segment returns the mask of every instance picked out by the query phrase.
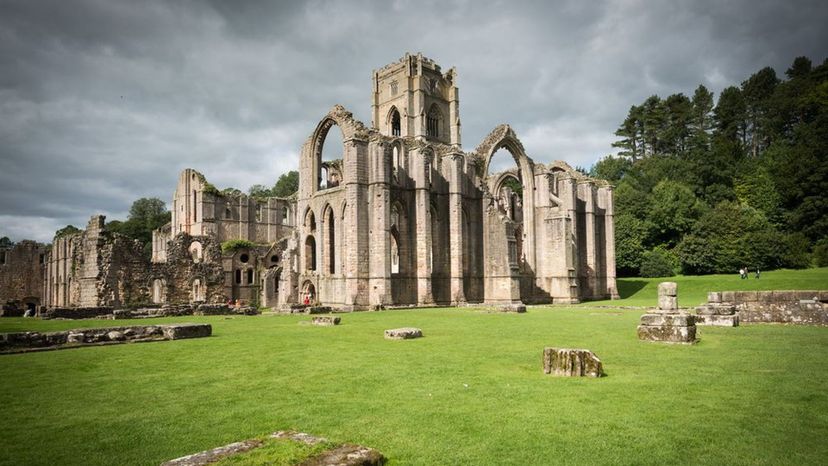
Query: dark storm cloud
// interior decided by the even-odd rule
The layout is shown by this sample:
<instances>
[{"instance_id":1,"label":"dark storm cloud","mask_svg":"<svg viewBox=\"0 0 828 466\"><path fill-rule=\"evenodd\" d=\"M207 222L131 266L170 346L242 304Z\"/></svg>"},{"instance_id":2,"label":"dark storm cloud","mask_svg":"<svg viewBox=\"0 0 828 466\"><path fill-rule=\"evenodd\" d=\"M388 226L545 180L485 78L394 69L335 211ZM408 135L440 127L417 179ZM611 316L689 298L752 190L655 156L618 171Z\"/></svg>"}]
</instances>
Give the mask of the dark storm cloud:
<instances>
[{"instance_id":1,"label":"dark storm cloud","mask_svg":"<svg viewBox=\"0 0 828 466\"><path fill-rule=\"evenodd\" d=\"M298 167L298 151L320 117L334 104L341 103L370 125L370 71L418 50L447 68L459 69L464 148L471 149L497 124L511 123L536 161L560 159L585 167L612 150L613 133L630 106L653 94L690 93L701 83L716 91L745 79L764 66L773 66L780 76L796 56L806 55L819 64L826 56L828 14L822 2L680 2L404 2L370 1L248 2L130 2L102 1L0 1L0 187L0 236L48 240L56 228L72 223L82 227L93 212L123 219L133 199L152 195L169 201L179 170L190 166L203 172L213 184L245 189L253 183L272 184L280 173Z\"/></svg>"}]
</instances>

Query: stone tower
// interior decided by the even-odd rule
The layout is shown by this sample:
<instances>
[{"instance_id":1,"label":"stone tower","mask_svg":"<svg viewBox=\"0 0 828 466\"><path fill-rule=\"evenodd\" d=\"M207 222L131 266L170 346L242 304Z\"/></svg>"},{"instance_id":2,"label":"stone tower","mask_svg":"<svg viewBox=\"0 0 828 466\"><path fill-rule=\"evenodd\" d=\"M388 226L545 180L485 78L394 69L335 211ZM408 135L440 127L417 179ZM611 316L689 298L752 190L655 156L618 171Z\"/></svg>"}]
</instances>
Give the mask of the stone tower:
<instances>
[{"instance_id":1,"label":"stone tower","mask_svg":"<svg viewBox=\"0 0 828 466\"><path fill-rule=\"evenodd\" d=\"M443 74L440 66L420 53L416 55L407 54L400 60L373 72L372 124L383 135L397 137L413 137L422 140L460 146L459 90L456 84L457 74L454 68Z\"/></svg>"}]
</instances>

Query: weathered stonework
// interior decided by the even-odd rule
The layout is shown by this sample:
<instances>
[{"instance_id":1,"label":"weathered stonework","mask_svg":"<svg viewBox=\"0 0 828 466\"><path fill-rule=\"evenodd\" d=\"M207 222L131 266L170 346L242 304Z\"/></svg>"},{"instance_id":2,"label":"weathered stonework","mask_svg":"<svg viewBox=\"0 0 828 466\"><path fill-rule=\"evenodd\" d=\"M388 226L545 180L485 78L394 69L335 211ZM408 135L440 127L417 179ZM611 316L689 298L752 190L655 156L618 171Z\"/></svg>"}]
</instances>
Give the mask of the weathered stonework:
<instances>
[{"instance_id":1,"label":"weathered stonework","mask_svg":"<svg viewBox=\"0 0 828 466\"><path fill-rule=\"evenodd\" d=\"M736 306L730 303L725 303L721 301L721 293L717 292L710 292L708 295L708 304L696 307L696 314L695 319L696 325L718 326L735 327L739 325L739 316L736 312Z\"/></svg>"},{"instance_id":2,"label":"weathered stonework","mask_svg":"<svg viewBox=\"0 0 828 466\"><path fill-rule=\"evenodd\" d=\"M133 326L86 329L76 329L64 331L43 333L37 332L28 332L6 333L0 334L0 353L32 351L37 350L72 348L80 346L108 344L130 342L142 342L207 337L212 334L212 327L208 324L172 324L168 325Z\"/></svg>"},{"instance_id":3,"label":"weathered stonework","mask_svg":"<svg viewBox=\"0 0 828 466\"><path fill-rule=\"evenodd\" d=\"M8 247L0 247L0 316L23 316L25 311L38 311L42 303L43 289L44 265L47 249L45 245L31 241L25 240Z\"/></svg>"},{"instance_id":4,"label":"weathered stonework","mask_svg":"<svg viewBox=\"0 0 828 466\"><path fill-rule=\"evenodd\" d=\"M580 376L597 377L603 376L603 370L601 361L592 351L583 349L554 348L548 347L543 349L543 373L559 376L582 377Z\"/></svg>"},{"instance_id":5,"label":"weathered stonework","mask_svg":"<svg viewBox=\"0 0 828 466\"><path fill-rule=\"evenodd\" d=\"M287 310L296 304L351 310L407 305L461 305L475 303L520 312L530 303L573 303L590 299L616 298L613 192L609 183L585 176L563 162L535 163L511 126L496 126L473 151L464 152L461 143L457 70L442 71L440 65L421 55L407 55L373 73L372 125L365 125L339 104L331 108L308 137L301 150L298 193L290 197L257 199L238 193L220 192L194 169L181 172L172 198L172 221L153 233L151 265L135 260L126 247L112 248L108 244L119 241L104 232L102 218L78 236L56 242L47 277L48 302L51 307L102 306L148 303L164 304L237 302ZM341 136L341 158L323 161L323 146L330 131ZM515 160L515 168L497 172L490 170L492 157L503 149ZM250 241L222 252L220 246L231 240Z\"/></svg>"},{"instance_id":6,"label":"weathered stonework","mask_svg":"<svg viewBox=\"0 0 828 466\"><path fill-rule=\"evenodd\" d=\"M346 444L336 446L302 462L303 466L379 466L385 464L386 459L379 451L359 445ZM263 446L265 442L256 438L234 443L164 462L161 466L206 466ZM308 445L317 445L328 441L327 439L300 432L279 431L269 435L270 439L284 439Z\"/></svg>"},{"instance_id":7,"label":"weathered stonework","mask_svg":"<svg viewBox=\"0 0 828 466\"><path fill-rule=\"evenodd\" d=\"M321 326L330 326L339 325L341 321L341 318L337 316L317 316L312 318L312 325Z\"/></svg>"},{"instance_id":8,"label":"weathered stonework","mask_svg":"<svg viewBox=\"0 0 828 466\"><path fill-rule=\"evenodd\" d=\"M696 342L696 329L694 316L679 312L677 298L677 284L673 282L663 282L658 285L658 307L650 313L642 315L637 331L639 340L691 344Z\"/></svg>"},{"instance_id":9,"label":"weathered stonework","mask_svg":"<svg viewBox=\"0 0 828 466\"><path fill-rule=\"evenodd\" d=\"M386 339L397 340L413 339L422 337L423 335L421 329L417 328L409 327L404 328L392 329L385 330L384 335Z\"/></svg>"},{"instance_id":10,"label":"weathered stonework","mask_svg":"<svg viewBox=\"0 0 828 466\"><path fill-rule=\"evenodd\" d=\"M708 303L697 308L697 317L701 325L728 325L732 322L737 326L739 322L752 323L779 323L821 325L828 325L828 290L805 290L803 291L736 291L714 292L708 293Z\"/></svg>"}]
</instances>

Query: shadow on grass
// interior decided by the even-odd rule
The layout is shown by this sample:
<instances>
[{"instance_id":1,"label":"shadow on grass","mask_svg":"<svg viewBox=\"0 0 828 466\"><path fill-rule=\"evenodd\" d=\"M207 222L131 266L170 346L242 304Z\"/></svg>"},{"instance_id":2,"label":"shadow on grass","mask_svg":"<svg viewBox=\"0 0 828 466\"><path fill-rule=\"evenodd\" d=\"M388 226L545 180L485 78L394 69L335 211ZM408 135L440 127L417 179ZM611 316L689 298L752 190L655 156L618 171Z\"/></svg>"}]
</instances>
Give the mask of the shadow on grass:
<instances>
[{"instance_id":1,"label":"shadow on grass","mask_svg":"<svg viewBox=\"0 0 828 466\"><path fill-rule=\"evenodd\" d=\"M625 299L630 297L634 295L646 286L648 283L647 281L631 279L618 279L617 282L618 292L621 299Z\"/></svg>"}]
</instances>

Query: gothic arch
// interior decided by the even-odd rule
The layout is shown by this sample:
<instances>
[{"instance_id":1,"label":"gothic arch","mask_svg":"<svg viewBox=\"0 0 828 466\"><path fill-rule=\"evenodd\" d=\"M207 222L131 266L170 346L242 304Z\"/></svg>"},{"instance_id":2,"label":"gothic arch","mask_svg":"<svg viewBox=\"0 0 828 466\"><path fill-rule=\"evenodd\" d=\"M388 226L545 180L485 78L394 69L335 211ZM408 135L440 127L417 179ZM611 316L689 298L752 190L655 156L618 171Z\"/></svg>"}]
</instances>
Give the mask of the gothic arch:
<instances>
[{"instance_id":1,"label":"gothic arch","mask_svg":"<svg viewBox=\"0 0 828 466\"><path fill-rule=\"evenodd\" d=\"M393 137L398 137L402 136L402 123L401 114L397 108L397 107L392 105L388 112L386 119L386 124L389 129L389 135Z\"/></svg>"},{"instance_id":2,"label":"gothic arch","mask_svg":"<svg viewBox=\"0 0 828 466\"><path fill-rule=\"evenodd\" d=\"M489 167L492 157L499 149L504 148L512 155L518 167L523 188L523 206L522 210L523 226L522 233L524 237L523 248L525 259L530 268L534 268L536 263L535 250L535 241L534 200L535 194L534 163L526 153L523 145L511 127L504 124L496 127L474 151L483 162L483 183L487 183L491 195L495 196L493 181L489 175Z\"/></svg>"},{"instance_id":3,"label":"gothic arch","mask_svg":"<svg viewBox=\"0 0 828 466\"><path fill-rule=\"evenodd\" d=\"M336 105L322 118L307 141L302 155L306 160L302 163L315 174L313 192L320 190L319 183L322 167L322 151L326 137L333 126L337 126L341 133L341 141L343 145L352 140L367 141L368 131L362 123L354 119L353 114L340 105ZM343 156L347 152L343 146Z\"/></svg>"}]
</instances>

